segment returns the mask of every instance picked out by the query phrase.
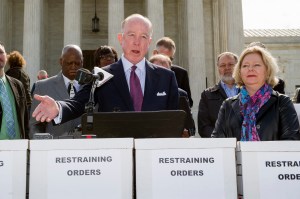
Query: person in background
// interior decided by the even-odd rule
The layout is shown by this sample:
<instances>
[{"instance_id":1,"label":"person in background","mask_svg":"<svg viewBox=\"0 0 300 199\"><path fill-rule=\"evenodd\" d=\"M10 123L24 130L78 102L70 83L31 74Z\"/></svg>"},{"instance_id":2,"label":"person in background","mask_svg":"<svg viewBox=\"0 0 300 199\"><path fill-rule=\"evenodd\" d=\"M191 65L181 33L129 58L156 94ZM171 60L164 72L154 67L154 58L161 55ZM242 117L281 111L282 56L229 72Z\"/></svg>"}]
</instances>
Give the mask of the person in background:
<instances>
[{"instance_id":1,"label":"person in background","mask_svg":"<svg viewBox=\"0 0 300 199\"><path fill-rule=\"evenodd\" d=\"M180 94L179 105L179 109L185 111L187 116L186 121L184 127L186 131L183 132L183 137L195 136L195 125L190 107L187 92L180 88L178 88L179 96ZM166 68L170 70L172 63L169 57L165 55L161 54L158 54L154 55L148 60L152 63Z\"/></svg>"},{"instance_id":2,"label":"person in background","mask_svg":"<svg viewBox=\"0 0 300 199\"><path fill-rule=\"evenodd\" d=\"M32 104L32 99L30 91L30 79L28 75L25 71L24 69L26 64L26 62L22 55L17 51L13 51L8 55L7 62L10 67L6 72L6 75L8 75L17 79L21 81L25 89L27 105L28 110L30 110L31 102Z\"/></svg>"},{"instance_id":3,"label":"person in background","mask_svg":"<svg viewBox=\"0 0 300 199\"><path fill-rule=\"evenodd\" d=\"M118 57L117 53L113 47L108 46L104 45L105 46L101 46L95 51L94 56L94 60L95 66L97 66L101 68L105 66L109 65L118 61Z\"/></svg>"},{"instance_id":4,"label":"person in background","mask_svg":"<svg viewBox=\"0 0 300 199\"><path fill-rule=\"evenodd\" d=\"M43 70L39 70L41 71L38 71L37 78L37 80L47 79L48 78L48 74L47 71ZM37 83L34 83L31 90L31 96L33 96L33 93L35 89L35 84Z\"/></svg>"},{"instance_id":5,"label":"person in background","mask_svg":"<svg viewBox=\"0 0 300 199\"><path fill-rule=\"evenodd\" d=\"M118 34L118 39L123 51L121 58L118 62L114 63L103 68L105 70L115 76L107 81L103 86L96 88L94 95L95 104L99 104L98 111L101 112L124 111L147 111L174 110L178 109L178 88L174 73L161 67L154 65L145 59L145 56L151 43L153 30L151 21L147 18L139 14L133 14L128 17L122 22L121 29L122 32ZM48 96L34 95L35 99L41 102L33 112L32 116L38 121L44 122L45 121L49 122L55 118L55 123L62 123L82 115L85 110L85 105L88 101L91 90L92 84L87 84L84 88L77 93L73 99L62 101L56 101Z\"/></svg>"},{"instance_id":6,"label":"person in background","mask_svg":"<svg viewBox=\"0 0 300 199\"><path fill-rule=\"evenodd\" d=\"M61 56L59 62L61 66L61 71L56 75L52 77L37 81L35 87L34 94L47 95L52 98L56 100L62 100L70 98L83 87L75 80L77 70L83 67L83 58L82 51L80 47L76 45L66 45L62 50ZM60 138L67 135L71 134L74 130L81 122L81 118L80 117L65 123L61 125L54 125L51 123L45 123L37 122L34 118L30 118L30 139L32 139L35 133L49 133L55 138ZM37 106L39 102L37 100L33 100L31 114Z\"/></svg>"},{"instance_id":7,"label":"person in background","mask_svg":"<svg viewBox=\"0 0 300 199\"><path fill-rule=\"evenodd\" d=\"M22 138L24 139L28 139L29 127L28 122L29 118L27 106L26 95L24 87L22 83L18 80L5 74L4 69L7 62L7 56L4 45L0 41L0 94L1 92L0 99L1 104L0 109L0 130L1 128L0 135L0 140L14 139L18 139Z\"/></svg>"},{"instance_id":8,"label":"person in background","mask_svg":"<svg viewBox=\"0 0 300 199\"><path fill-rule=\"evenodd\" d=\"M247 47L241 54L240 58L234 70L233 75L237 84L241 89L239 94L224 101L220 109L218 117L212 137L235 137L239 141L259 141L282 140L299 140L300 138L298 117L293 104L289 97L274 91L272 87L278 83L276 76L278 69L276 61L268 51L258 46Z\"/></svg>"},{"instance_id":9,"label":"person in background","mask_svg":"<svg viewBox=\"0 0 300 199\"><path fill-rule=\"evenodd\" d=\"M278 78L278 82L273 88L274 91L277 91L282 94L285 94L285 81L282 79L278 77L276 78ZM266 51L267 49L267 47L262 42L256 41L255 42L251 42L247 47L258 46L265 49Z\"/></svg>"},{"instance_id":10,"label":"person in background","mask_svg":"<svg viewBox=\"0 0 300 199\"><path fill-rule=\"evenodd\" d=\"M187 92L189 100L190 105L191 107L193 106L193 102L190 89L189 79L187 70L182 67L176 65L172 65L171 68L171 69L175 74L178 86L180 88ZM171 62L174 58L174 56L176 49L175 43L171 38L167 37L163 37L156 42L156 47L153 51L153 55L158 54L163 54L167 56L171 59Z\"/></svg>"},{"instance_id":11,"label":"person in background","mask_svg":"<svg viewBox=\"0 0 300 199\"><path fill-rule=\"evenodd\" d=\"M201 98L199 103L198 118L198 131L200 136L204 138L210 138L213 130L215 126L215 123L218 117L219 110L224 100L230 97L237 95L239 90L236 86L235 81L232 75L234 67L238 60L238 56L231 52L224 52L219 54L217 58L216 65L218 70L220 81L215 86L205 89L201 94Z\"/></svg>"}]
</instances>

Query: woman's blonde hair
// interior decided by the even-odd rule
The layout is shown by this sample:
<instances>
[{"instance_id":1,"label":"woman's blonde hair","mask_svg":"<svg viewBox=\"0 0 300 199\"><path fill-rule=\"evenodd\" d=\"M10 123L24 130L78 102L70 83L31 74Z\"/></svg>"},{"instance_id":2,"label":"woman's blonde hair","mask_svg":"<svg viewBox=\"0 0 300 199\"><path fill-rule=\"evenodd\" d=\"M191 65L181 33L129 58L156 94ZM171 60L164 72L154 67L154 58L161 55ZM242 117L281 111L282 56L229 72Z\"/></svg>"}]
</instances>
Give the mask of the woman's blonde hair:
<instances>
[{"instance_id":1,"label":"woman's blonde hair","mask_svg":"<svg viewBox=\"0 0 300 199\"><path fill-rule=\"evenodd\" d=\"M266 83L267 83L273 87L277 84L279 80L276 76L279 70L276 59L273 57L269 51L258 46L253 46L245 49L241 54L237 63L234 68L233 75L234 78L236 83L240 87L244 85L244 82L242 81L241 74L241 66L244 59L246 55L256 53L260 55L261 56L267 71Z\"/></svg>"}]
</instances>

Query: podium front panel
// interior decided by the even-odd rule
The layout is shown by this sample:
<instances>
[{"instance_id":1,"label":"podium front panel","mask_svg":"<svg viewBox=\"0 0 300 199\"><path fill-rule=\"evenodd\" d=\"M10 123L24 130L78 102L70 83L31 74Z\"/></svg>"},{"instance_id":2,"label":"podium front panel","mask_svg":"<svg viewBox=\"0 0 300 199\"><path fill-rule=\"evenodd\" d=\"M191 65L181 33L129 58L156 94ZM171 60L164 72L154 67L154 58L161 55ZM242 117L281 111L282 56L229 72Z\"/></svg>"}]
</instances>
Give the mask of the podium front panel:
<instances>
[{"instance_id":1,"label":"podium front panel","mask_svg":"<svg viewBox=\"0 0 300 199\"><path fill-rule=\"evenodd\" d=\"M216 139L182 138L175 138L173 139L135 139L136 157L136 185L137 199L158 199L167 198L178 199L187 198L191 199L202 198L218 199L237 198L236 170L235 163L235 153L236 139Z\"/></svg>"},{"instance_id":2,"label":"podium front panel","mask_svg":"<svg viewBox=\"0 0 300 199\"><path fill-rule=\"evenodd\" d=\"M133 194L133 138L123 139L87 139L65 140L34 140L30 142L31 149L30 162L30 199L63 199L67 198L78 199L86 198L93 199L103 198L114 199L131 199Z\"/></svg>"},{"instance_id":3,"label":"podium front panel","mask_svg":"<svg viewBox=\"0 0 300 199\"><path fill-rule=\"evenodd\" d=\"M26 162L27 158L28 140L0 140L0 198L7 199L24 199L26 195Z\"/></svg>"},{"instance_id":4,"label":"podium front panel","mask_svg":"<svg viewBox=\"0 0 300 199\"><path fill-rule=\"evenodd\" d=\"M241 165L239 183L239 194L246 199L263 199L267 198L278 199L286 198L291 199L300 199L300 141L273 141L271 142L239 142L237 151L238 159L237 163Z\"/></svg>"}]
</instances>

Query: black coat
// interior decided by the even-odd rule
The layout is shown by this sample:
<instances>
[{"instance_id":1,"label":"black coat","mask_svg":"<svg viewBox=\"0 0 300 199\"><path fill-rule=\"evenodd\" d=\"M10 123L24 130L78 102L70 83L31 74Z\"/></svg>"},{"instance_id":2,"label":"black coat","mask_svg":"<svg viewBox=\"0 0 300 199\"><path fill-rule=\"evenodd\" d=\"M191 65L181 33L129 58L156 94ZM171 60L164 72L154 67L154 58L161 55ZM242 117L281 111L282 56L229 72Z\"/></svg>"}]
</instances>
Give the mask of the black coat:
<instances>
[{"instance_id":1,"label":"black coat","mask_svg":"<svg viewBox=\"0 0 300 199\"><path fill-rule=\"evenodd\" d=\"M256 125L257 131L261 141L282 140L300 140L299 123L296 111L290 98L275 91L273 91L270 99L260 109L256 116ZM239 142L241 135L241 126L243 121L242 116L240 112L239 99L239 95L237 95L224 101L220 109L219 115L213 132L211 137L236 137Z\"/></svg>"},{"instance_id":2,"label":"black coat","mask_svg":"<svg viewBox=\"0 0 300 199\"><path fill-rule=\"evenodd\" d=\"M226 93L222 87L220 81L219 84L218 84L203 91L201 95L201 99L199 103L198 118L198 131L200 136L203 137L210 138L213 130L215 126L215 123L218 117L219 110L223 102L227 97Z\"/></svg>"},{"instance_id":3,"label":"black coat","mask_svg":"<svg viewBox=\"0 0 300 199\"><path fill-rule=\"evenodd\" d=\"M193 102L190 89L189 79L187 70L181 67L176 65L173 65L172 64L171 69L175 74L177 83L179 88L180 88L187 92L189 100L190 107L191 107L193 106Z\"/></svg>"}]
</instances>

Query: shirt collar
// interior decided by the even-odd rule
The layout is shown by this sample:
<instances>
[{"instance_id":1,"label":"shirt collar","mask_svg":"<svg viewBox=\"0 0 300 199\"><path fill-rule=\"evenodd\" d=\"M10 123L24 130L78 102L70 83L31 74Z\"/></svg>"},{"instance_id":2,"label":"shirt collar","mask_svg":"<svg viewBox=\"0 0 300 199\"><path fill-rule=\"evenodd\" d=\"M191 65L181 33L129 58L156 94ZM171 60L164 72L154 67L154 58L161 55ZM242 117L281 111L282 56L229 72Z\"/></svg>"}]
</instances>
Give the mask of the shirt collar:
<instances>
[{"instance_id":1,"label":"shirt collar","mask_svg":"<svg viewBox=\"0 0 300 199\"><path fill-rule=\"evenodd\" d=\"M67 87L69 86L69 82L72 81L73 81L74 86L78 84L77 80L71 80L67 78L67 77L62 74L66 88Z\"/></svg>"},{"instance_id":2,"label":"shirt collar","mask_svg":"<svg viewBox=\"0 0 300 199\"><path fill-rule=\"evenodd\" d=\"M123 64L124 72L129 71L127 70L131 70L131 68L133 65L137 66L137 68L143 72L145 71L145 58L144 58L139 62L137 64L133 64L124 57L124 54L122 54L121 59Z\"/></svg>"}]
</instances>

